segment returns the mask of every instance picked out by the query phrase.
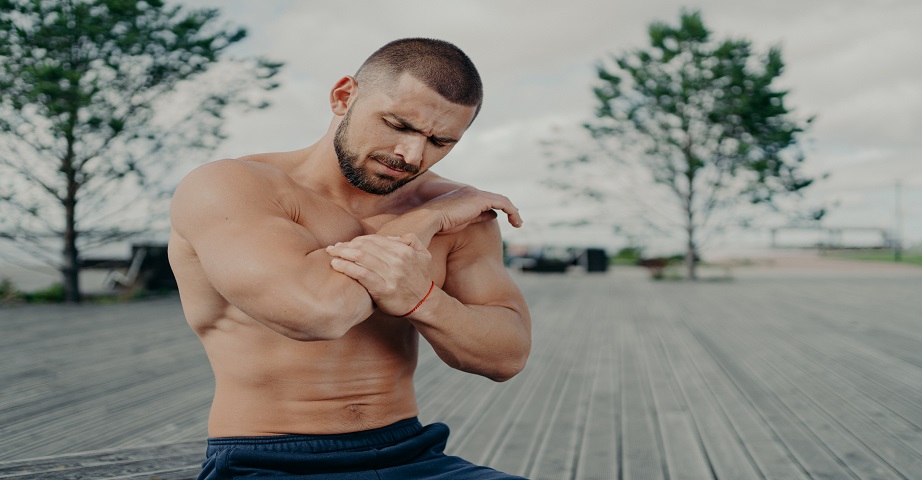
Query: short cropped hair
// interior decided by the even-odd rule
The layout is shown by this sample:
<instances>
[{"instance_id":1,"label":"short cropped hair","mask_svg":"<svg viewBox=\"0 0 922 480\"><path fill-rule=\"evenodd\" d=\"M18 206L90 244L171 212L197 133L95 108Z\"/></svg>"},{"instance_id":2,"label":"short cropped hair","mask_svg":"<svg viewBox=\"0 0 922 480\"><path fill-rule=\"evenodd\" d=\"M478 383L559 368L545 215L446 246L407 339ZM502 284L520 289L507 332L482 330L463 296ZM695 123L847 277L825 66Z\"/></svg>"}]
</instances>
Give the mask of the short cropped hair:
<instances>
[{"instance_id":1,"label":"short cropped hair","mask_svg":"<svg viewBox=\"0 0 922 480\"><path fill-rule=\"evenodd\" d=\"M408 73L438 93L450 102L467 106L476 106L479 113L483 97L482 83L478 71L468 56L456 46L446 41L426 38L407 38L390 42L376 51L364 62L355 75L356 81L360 84L371 84L383 87L390 86L404 73Z\"/></svg>"}]
</instances>

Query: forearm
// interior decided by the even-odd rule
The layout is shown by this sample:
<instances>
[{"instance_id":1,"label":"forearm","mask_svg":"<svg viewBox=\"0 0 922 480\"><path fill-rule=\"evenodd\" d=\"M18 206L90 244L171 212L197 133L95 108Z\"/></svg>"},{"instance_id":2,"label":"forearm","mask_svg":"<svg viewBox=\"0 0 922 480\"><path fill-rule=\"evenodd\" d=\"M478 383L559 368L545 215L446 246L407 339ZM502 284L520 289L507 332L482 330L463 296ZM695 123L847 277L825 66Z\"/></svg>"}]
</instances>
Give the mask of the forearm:
<instances>
[{"instance_id":1,"label":"forearm","mask_svg":"<svg viewBox=\"0 0 922 480\"><path fill-rule=\"evenodd\" d=\"M441 221L437 212L423 208L418 208L405 213L386 223L378 229L375 233L386 236L398 236L410 233L415 234L427 248L432 239L441 230Z\"/></svg>"},{"instance_id":2,"label":"forearm","mask_svg":"<svg viewBox=\"0 0 922 480\"><path fill-rule=\"evenodd\" d=\"M258 269L253 264L248 282L236 282L224 288L218 288L220 293L243 312L281 334L299 341L329 340L341 337L350 329L368 318L373 312L373 303L367 291L360 284L330 268L331 256L321 249L273 269ZM216 285L223 284L219 274L211 282Z\"/></svg>"},{"instance_id":3,"label":"forearm","mask_svg":"<svg viewBox=\"0 0 922 480\"><path fill-rule=\"evenodd\" d=\"M523 369L530 351L531 341L526 312L519 311L509 306L491 305L466 305L436 287L428 299L408 318L433 347L440 358L450 366L459 370L484 376L495 381L505 381L517 374Z\"/></svg>"},{"instance_id":4,"label":"forearm","mask_svg":"<svg viewBox=\"0 0 922 480\"><path fill-rule=\"evenodd\" d=\"M340 336L370 316L374 310L374 302L365 287L355 280L331 268L330 264L334 257L329 254L325 248L307 254L305 260L309 265L298 270L311 273L304 282L295 282L297 292L292 292L290 297L292 301L301 303L301 308L284 309L289 312L303 312L307 309L315 313L313 323L320 323L333 338ZM385 223L376 233L385 236L396 236L413 233L427 246L440 227L438 216L429 211L421 210L414 210ZM291 336L306 319L296 316L290 320L295 324L285 327L286 335Z\"/></svg>"}]
</instances>

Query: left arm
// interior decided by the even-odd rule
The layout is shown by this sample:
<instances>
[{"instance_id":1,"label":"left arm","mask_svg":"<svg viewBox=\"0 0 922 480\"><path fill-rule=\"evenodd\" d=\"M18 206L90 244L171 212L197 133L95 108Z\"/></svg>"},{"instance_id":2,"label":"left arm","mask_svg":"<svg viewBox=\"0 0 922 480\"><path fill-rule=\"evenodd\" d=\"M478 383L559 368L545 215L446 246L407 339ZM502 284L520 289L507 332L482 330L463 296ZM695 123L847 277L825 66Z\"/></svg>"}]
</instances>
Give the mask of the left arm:
<instances>
[{"instance_id":1,"label":"left arm","mask_svg":"<svg viewBox=\"0 0 922 480\"><path fill-rule=\"evenodd\" d=\"M436 287L428 299L408 318L433 347L440 358L453 368L487 377L495 381L504 381L510 379L524 368L531 346L531 328L530 317L524 298L504 267L502 256L502 243L497 221L491 221L469 226L460 234L459 245L448 255L446 278L443 289Z\"/></svg>"},{"instance_id":2,"label":"left arm","mask_svg":"<svg viewBox=\"0 0 922 480\"><path fill-rule=\"evenodd\" d=\"M531 346L530 316L522 295L508 274L502 262L502 246L498 223L494 220L470 225L458 234L458 243L448 256L446 278L443 288L435 287L424 303L407 318L429 342L442 360L451 367L498 381L508 380L524 368ZM369 292L381 311L397 317L412 309L429 289L431 280L428 274L429 253L413 236L397 239L370 235L360 242L331 247L330 253L346 261L334 263L333 268L359 281Z\"/></svg>"}]
</instances>

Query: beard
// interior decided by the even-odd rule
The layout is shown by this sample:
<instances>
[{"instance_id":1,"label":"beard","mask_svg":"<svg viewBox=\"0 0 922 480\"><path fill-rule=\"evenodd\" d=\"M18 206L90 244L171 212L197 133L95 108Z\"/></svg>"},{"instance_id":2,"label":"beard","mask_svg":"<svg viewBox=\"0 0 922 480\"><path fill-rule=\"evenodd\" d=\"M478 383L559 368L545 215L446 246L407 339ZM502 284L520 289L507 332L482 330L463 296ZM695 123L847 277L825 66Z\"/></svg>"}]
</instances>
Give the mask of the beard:
<instances>
[{"instance_id":1,"label":"beard","mask_svg":"<svg viewBox=\"0 0 922 480\"><path fill-rule=\"evenodd\" d=\"M418 177L419 167L408 164L399 158L389 156L381 153L375 152L368 154L367 158L381 163L393 169L407 172L415 175L399 179L380 173L371 172L361 166L359 155L347 147L347 140L349 129L349 122L352 110L350 107L343 120L337 128L334 138L334 147L342 174L351 185L365 192L376 195L388 195Z\"/></svg>"}]
</instances>

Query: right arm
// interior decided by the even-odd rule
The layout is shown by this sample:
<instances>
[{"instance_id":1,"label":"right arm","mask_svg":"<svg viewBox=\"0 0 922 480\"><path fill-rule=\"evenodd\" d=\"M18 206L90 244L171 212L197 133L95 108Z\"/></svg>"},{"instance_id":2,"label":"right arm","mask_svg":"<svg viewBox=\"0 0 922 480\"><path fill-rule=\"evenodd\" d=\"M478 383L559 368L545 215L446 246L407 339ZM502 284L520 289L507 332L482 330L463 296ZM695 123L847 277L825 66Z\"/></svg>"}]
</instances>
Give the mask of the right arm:
<instances>
[{"instance_id":1,"label":"right arm","mask_svg":"<svg viewBox=\"0 0 922 480\"><path fill-rule=\"evenodd\" d=\"M311 231L293 220L285 198L293 192L284 175L266 165L227 160L207 164L190 173L178 186L171 204L171 223L173 231L189 243L210 283L222 297L253 319L290 338L306 341L337 338L370 315L373 307L370 297L360 285L329 267L331 257L323 250L324 246ZM299 214L310 215L311 205L304 205Z\"/></svg>"},{"instance_id":2,"label":"right arm","mask_svg":"<svg viewBox=\"0 0 922 480\"><path fill-rule=\"evenodd\" d=\"M269 166L233 160L208 163L190 173L178 186L171 205L171 224L174 232L191 245L209 282L223 298L249 316L280 334L301 341L337 339L373 313L374 305L368 291L358 282L332 268L330 264L333 257L326 252L325 245L309 230L294 220L284 197L295 192L286 176ZM386 223L376 233L380 235L415 234L427 248L434 234L460 230L467 224L494 218L493 208L500 208L510 215L510 222L517 226L522 222L517 211L506 198L467 187L443 195ZM298 215L307 215L313 210L311 205L303 205ZM357 237L363 233L357 228L351 237ZM292 199L288 205L298 205Z\"/></svg>"}]
</instances>

